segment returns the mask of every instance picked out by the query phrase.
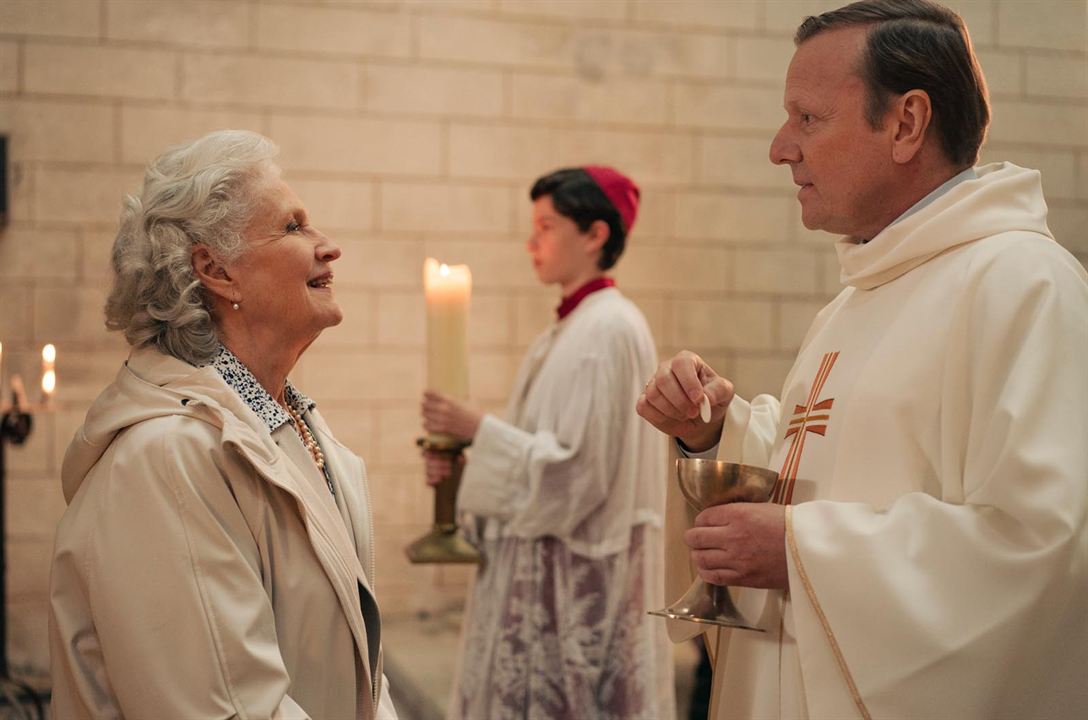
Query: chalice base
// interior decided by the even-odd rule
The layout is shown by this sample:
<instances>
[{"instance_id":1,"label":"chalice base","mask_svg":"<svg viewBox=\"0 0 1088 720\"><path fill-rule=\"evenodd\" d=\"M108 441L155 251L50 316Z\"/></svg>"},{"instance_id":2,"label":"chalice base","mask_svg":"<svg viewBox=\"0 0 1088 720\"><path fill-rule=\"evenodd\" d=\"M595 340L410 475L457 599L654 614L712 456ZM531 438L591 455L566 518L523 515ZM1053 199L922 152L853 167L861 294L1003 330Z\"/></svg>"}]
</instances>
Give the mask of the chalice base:
<instances>
[{"instance_id":1,"label":"chalice base","mask_svg":"<svg viewBox=\"0 0 1088 720\"><path fill-rule=\"evenodd\" d=\"M732 600L727 587L708 584L698 577L684 596L668 607L661 610L650 611L649 614L673 619L762 632L766 631L749 622L737 609Z\"/></svg>"}]
</instances>

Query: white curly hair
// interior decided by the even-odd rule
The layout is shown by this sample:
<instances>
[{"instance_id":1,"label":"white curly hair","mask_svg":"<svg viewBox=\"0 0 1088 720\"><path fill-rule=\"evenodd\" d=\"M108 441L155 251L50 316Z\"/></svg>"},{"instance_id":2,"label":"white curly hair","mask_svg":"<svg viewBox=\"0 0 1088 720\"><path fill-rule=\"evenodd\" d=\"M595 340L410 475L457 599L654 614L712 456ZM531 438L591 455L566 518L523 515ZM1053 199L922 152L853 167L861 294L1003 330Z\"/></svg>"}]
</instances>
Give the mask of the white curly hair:
<instances>
[{"instance_id":1,"label":"white curly hair","mask_svg":"<svg viewBox=\"0 0 1088 720\"><path fill-rule=\"evenodd\" d=\"M198 366L209 362L217 350L219 341L204 289L191 267L193 246L203 244L222 260L230 263L242 255L246 246L242 234L255 208L254 190L261 178L279 171L272 161L279 151L272 141L252 131L222 130L168 150L148 165L140 197L126 196L111 257L114 280L105 308L107 329L121 331L132 347L156 346L160 351Z\"/></svg>"}]
</instances>

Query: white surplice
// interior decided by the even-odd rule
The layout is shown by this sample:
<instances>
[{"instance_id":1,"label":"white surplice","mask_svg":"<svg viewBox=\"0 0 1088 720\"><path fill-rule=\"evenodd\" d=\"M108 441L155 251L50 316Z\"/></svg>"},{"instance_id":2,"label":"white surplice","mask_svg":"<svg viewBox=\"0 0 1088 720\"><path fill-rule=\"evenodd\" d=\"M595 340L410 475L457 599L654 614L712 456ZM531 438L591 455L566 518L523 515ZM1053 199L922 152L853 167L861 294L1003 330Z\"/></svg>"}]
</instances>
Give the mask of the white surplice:
<instances>
[{"instance_id":1,"label":"white surplice","mask_svg":"<svg viewBox=\"0 0 1088 720\"><path fill-rule=\"evenodd\" d=\"M545 331L531 347L516 380L505 421L487 414L476 433L457 502L465 525L477 534L485 556L469 602L459 680L451 715L473 720L493 718L618 718L669 719L675 715L670 648L661 622L646 613L662 606L663 524L665 493L665 439L637 416L634 408L643 384L657 367L653 340L642 313L614 287L588 294L571 314Z\"/></svg>"},{"instance_id":2,"label":"white surplice","mask_svg":"<svg viewBox=\"0 0 1088 720\"><path fill-rule=\"evenodd\" d=\"M1088 533L1088 286L1082 266L1051 238L1038 172L995 163L862 244L845 237L838 246L845 290L818 315L784 384L781 403L771 396L732 401L718 456L783 471L781 501L789 501L786 539L790 592L734 590L742 609L768 632L722 631L718 642L712 718L1051 718L1088 716ZM689 578L687 551L679 537L685 522L682 505L669 496L670 593L677 593Z\"/></svg>"}]
</instances>

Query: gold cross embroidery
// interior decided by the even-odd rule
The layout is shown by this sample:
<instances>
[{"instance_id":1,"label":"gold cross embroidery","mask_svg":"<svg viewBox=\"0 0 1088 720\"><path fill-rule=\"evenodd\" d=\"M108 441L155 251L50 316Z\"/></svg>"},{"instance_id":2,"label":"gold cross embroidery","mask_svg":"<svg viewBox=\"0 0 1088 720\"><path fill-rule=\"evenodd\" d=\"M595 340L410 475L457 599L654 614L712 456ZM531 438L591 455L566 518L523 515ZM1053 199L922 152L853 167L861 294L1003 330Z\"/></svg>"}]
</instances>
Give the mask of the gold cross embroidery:
<instances>
[{"instance_id":1,"label":"gold cross embroidery","mask_svg":"<svg viewBox=\"0 0 1088 720\"><path fill-rule=\"evenodd\" d=\"M805 405L795 405L794 415L786 429L784 439L793 438L779 475L779 480L772 494L771 501L787 505L791 503L801 456L803 452L805 439L809 432L825 436L834 399L815 400L820 395L840 352L824 354Z\"/></svg>"}]
</instances>

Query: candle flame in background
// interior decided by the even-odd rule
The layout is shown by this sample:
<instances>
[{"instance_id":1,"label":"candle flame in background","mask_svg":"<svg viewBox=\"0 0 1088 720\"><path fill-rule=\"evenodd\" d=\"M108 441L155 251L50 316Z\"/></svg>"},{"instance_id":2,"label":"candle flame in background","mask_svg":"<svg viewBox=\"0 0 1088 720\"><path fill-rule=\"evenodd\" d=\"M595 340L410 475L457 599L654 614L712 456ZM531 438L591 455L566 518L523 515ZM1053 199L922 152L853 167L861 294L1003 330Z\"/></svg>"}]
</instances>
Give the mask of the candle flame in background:
<instances>
[{"instance_id":1,"label":"candle flame in background","mask_svg":"<svg viewBox=\"0 0 1088 720\"><path fill-rule=\"evenodd\" d=\"M48 370L43 373L41 384L42 392L47 396L52 395L56 386L56 376L54 370Z\"/></svg>"},{"instance_id":2,"label":"candle flame in background","mask_svg":"<svg viewBox=\"0 0 1088 720\"><path fill-rule=\"evenodd\" d=\"M440 275L445 276L449 276L450 272L450 268L446 263L441 264L439 269Z\"/></svg>"},{"instance_id":3,"label":"candle flame in background","mask_svg":"<svg viewBox=\"0 0 1088 720\"><path fill-rule=\"evenodd\" d=\"M50 343L43 346L41 352L42 365L40 386L44 401L49 401L55 393L57 385L57 375L55 367L57 352L55 345ZM11 376L11 392L14 397L14 407L26 409L30 407L25 396L25 390L20 377L17 373ZM0 382L2 378L3 343L0 343ZM4 386L0 384L0 391ZM4 398L0 397L0 402Z\"/></svg>"},{"instance_id":4,"label":"candle flame in background","mask_svg":"<svg viewBox=\"0 0 1088 720\"><path fill-rule=\"evenodd\" d=\"M42 367L41 388L44 399L48 400L51 398L56 388L57 381L55 369L56 349L53 344L46 344L42 349L41 355L42 359Z\"/></svg>"}]
</instances>

